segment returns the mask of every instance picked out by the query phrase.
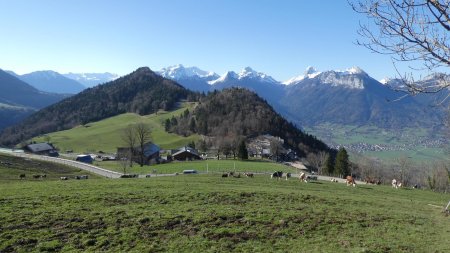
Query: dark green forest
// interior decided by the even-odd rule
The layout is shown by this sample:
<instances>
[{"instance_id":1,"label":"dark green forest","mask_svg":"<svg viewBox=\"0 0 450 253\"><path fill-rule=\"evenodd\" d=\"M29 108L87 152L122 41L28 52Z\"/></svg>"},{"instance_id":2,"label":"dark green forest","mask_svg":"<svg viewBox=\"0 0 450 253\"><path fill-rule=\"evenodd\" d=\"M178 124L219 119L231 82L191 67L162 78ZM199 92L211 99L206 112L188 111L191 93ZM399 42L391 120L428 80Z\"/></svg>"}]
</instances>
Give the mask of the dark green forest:
<instances>
[{"instance_id":1,"label":"dark green forest","mask_svg":"<svg viewBox=\"0 0 450 253\"><path fill-rule=\"evenodd\" d=\"M206 96L201 97L198 105L192 112L187 111L178 118L173 118L165 122L166 129L175 133L186 136L195 133L207 136L227 139L236 144L243 138L255 137L259 135L268 134L280 137L285 140L285 144L294 149L302 156L312 152L325 151L330 152L328 146L314 136L304 133L293 124L287 121L280 115L264 100L254 93L246 89L238 88L231 88L219 92L217 91L210 93Z\"/></svg>"}]
</instances>

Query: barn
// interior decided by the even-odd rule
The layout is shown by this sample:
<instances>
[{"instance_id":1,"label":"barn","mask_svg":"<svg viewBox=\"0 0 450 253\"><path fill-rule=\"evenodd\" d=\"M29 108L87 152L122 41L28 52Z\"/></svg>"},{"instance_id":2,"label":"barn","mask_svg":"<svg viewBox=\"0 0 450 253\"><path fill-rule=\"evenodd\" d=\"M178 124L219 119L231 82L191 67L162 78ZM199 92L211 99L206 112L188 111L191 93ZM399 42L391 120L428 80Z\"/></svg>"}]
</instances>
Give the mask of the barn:
<instances>
[{"instance_id":1,"label":"barn","mask_svg":"<svg viewBox=\"0 0 450 253\"><path fill-rule=\"evenodd\" d=\"M147 142L149 143L144 144L144 152L145 159L144 163L147 164L158 163L160 159L160 152L161 150L159 146L151 142ZM129 149L131 148L125 147L120 147L118 148L117 149L117 156L119 159L122 158L128 158L131 153L132 160L136 162L140 162L140 157L139 155L140 151L140 147L136 147L132 150Z\"/></svg>"},{"instance_id":2,"label":"barn","mask_svg":"<svg viewBox=\"0 0 450 253\"><path fill-rule=\"evenodd\" d=\"M25 152L27 152L40 155L45 155L55 157L59 156L59 154L53 145L49 143L45 142L43 143L39 143L29 144L24 147Z\"/></svg>"},{"instance_id":3,"label":"barn","mask_svg":"<svg viewBox=\"0 0 450 253\"><path fill-rule=\"evenodd\" d=\"M193 160L201 160L201 157L196 149L189 147L183 147L176 152L172 154L173 159L176 160L180 161Z\"/></svg>"}]
</instances>

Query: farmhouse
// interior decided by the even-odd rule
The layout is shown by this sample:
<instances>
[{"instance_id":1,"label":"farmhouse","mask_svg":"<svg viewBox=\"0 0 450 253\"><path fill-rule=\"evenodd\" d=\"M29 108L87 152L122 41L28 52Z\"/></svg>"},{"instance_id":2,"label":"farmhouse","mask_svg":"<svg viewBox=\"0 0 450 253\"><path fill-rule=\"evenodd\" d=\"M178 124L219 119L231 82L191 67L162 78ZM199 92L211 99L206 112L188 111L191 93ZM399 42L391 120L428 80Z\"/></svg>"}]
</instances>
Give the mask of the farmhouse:
<instances>
[{"instance_id":1,"label":"farmhouse","mask_svg":"<svg viewBox=\"0 0 450 253\"><path fill-rule=\"evenodd\" d=\"M149 142L144 145L144 151L143 153L145 158L144 161L145 164L157 163L160 159L160 152L161 150L159 146L151 142ZM129 147L121 147L117 148L117 155L118 159L123 158L128 158L131 156L132 160L136 162L140 162L140 158L139 156L141 148L140 147L136 147L132 150L131 151Z\"/></svg>"},{"instance_id":2,"label":"farmhouse","mask_svg":"<svg viewBox=\"0 0 450 253\"><path fill-rule=\"evenodd\" d=\"M200 160L202 159L197 150L193 148L189 147L183 147L180 149L172 155L173 159L176 160L180 161L193 160Z\"/></svg>"},{"instance_id":3,"label":"farmhouse","mask_svg":"<svg viewBox=\"0 0 450 253\"><path fill-rule=\"evenodd\" d=\"M25 152L33 153L34 154L51 156L55 157L59 156L59 154L56 150L52 144L45 142L46 143L41 143L29 144L24 147Z\"/></svg>"}]
</instances>

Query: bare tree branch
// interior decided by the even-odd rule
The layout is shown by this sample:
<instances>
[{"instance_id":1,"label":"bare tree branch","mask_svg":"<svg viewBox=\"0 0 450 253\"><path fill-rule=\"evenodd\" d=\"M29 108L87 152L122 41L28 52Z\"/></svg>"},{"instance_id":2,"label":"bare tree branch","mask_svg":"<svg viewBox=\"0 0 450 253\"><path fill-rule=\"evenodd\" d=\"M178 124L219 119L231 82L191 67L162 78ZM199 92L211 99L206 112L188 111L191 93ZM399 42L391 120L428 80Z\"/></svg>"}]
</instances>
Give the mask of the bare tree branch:
<instances>
[{"instance_id":1,"label":"bare tree branch","mask_svg":"<svg viewBox=\"0 0 450 253\"><path fill-rule=\"evenodd\" d=\"M364 40L358 40L357 44L363 46L376 53L390 55L395 62L421 62L424 69L435 72L439 67L450 67L450 0L349 0L349 3L356 12L366 15L369 21L367 24L361 23L358 33ZM404 85L403 91L410 95L416 95L422 93L436 93L442 90L450 87L450 81L445 78L433 84L427 85L415 81L407 76L400 75Z\"/></svg>"}]
</instances>

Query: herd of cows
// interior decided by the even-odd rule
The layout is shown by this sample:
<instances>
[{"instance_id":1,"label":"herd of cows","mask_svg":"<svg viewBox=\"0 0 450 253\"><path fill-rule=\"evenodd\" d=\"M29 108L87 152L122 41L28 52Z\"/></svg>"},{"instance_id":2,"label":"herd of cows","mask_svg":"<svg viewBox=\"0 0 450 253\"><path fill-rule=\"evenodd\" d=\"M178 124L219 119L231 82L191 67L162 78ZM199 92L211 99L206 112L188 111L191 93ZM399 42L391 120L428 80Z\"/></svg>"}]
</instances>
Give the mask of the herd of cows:
<instances>
[{"instance_id":1,"label":"herd of cows","mask_svg":"<svg viewBox=\"0 0 450 253\"><path fill-rule=\"evenodd\" d=\"M281 171L277 171L270 174L270 178L280 180L278 179L283 179L287 180L292 177L292 173L285 173ZM305 173L299 173L298 179L302 182L306 182L306 183L310 180L317 180L318 177L315 175L308 175ZM351 186L356 187L356 179L352 176L348 176L344 179L347 186ZM229 177L240 178L242 173L231 172L227 172L222 174L223 178ZM378 185L382 184L381 180L377 180L372 178L367 178L363 181L367 184L371 184ZM391 183L393 188L397 189L402 187L402 183L394 178ZM242 176L253 178L254 174L245 172ZM333 182L339 182L339 180L335 178L331 178L330 181ZM416 184L413 188L419 188Z\"/></svg>"},{"instance_id":2,"label":"herd of cows","mask_svg":"<svg viewBox=\"0 0 450 253\"><path fill-rule=\"evenodd\" d=\"M32 177L34 179L46 179L47 177L47 175L45 174L33 174ZM79 180L84 179L88 179L88 175L78 175L73 178ZM26 179L26 174L20 174L19 177L19 179ZM69 180L69 177L65 176L61 176L60 179L61 180Z\"/></svg>"}]
</instances>

